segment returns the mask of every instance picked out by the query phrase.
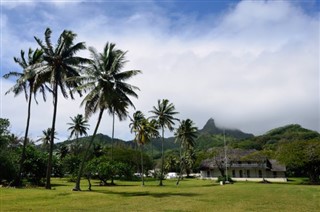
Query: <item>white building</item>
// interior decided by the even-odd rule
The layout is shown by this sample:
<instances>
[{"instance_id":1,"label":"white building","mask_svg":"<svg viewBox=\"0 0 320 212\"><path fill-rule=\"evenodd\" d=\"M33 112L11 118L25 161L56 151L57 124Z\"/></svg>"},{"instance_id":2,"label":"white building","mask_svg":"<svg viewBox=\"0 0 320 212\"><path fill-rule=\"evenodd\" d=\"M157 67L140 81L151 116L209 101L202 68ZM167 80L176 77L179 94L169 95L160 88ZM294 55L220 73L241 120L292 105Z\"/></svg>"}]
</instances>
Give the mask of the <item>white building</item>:
<instances>
[{"instance_id":1,"label":"white building","mask_svg":"<svg viewBox=\"0 0 320 212\"><path fill-rule=\"evenodd\" d=\"M235 181L261 181L266 180L272 182L286 182L287 180L285 175L286 167L280 164L275 160L271 160L266 158L244 159L239 159L244 157L243 155L252 153L255 150L237 150L238 157L234 157L231 159L229 159L233 157L229 157L227 166L225 166L224 159L220 158L213 158L202 161L200 168L201 179L212 179L216 180L220 176L222 176L222 172L224 175L227 168L227 174ZM232 153L235 154L235 152Z\"/></svg>"}]
</instances>

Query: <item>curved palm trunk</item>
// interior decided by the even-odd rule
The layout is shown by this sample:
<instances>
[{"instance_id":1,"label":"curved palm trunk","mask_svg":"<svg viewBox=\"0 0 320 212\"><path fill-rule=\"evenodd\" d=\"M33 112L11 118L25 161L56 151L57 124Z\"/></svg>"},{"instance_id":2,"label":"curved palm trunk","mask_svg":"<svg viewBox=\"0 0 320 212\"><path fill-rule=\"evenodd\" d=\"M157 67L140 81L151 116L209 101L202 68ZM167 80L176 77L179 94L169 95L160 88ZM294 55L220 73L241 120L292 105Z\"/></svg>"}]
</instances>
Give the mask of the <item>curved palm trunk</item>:
<instances>
[{"instance_id":1,"label":"curved palm trunk","mask_svg":"<svg viewBox=\"0 0 320 212\"><path fill-rule=\"evenodd\" d=\"M161 164L161 168L160 181L159 186L163 186L163 181L164 175L163 177L164 167L164 129L162 126L162 153Z\"/></svg>"},{"instance_id":2,"label":"curved palm trunk","mask_svg":"<svg viewBox=\"0 0 320 212\"><path fill-rule=\"evenodd\" d=\"M81 191L80 186L81 177L83 173L84 165L87 159L89 151L96 135L98 129L101 121L104 110L105 109L101 109L99 114L97 123L95 129L88 146L87 148L84 156L80 166L79 171L76 182L75 187L74 189L73 187L73 191Z\"/></svg>"},{"instance_id":3,"label":"curved palm trunk","mask_svg":"<svg viewBox=\"0 0 320 212\"><path fill-rule=\"evenodd\" d=\"M113 117L112 132L112 138L111 142L112 140L111 147L111 160L113 163L113 152L114 138L114 131L115 117L115 113L113 110ZM114 177L112 173L111 180L111 185L114 185Z\"/></svg>"},{"instance_id":4,"label":"curved palm trunk","mask_svg":"<svg viewBox=\"0 0 320 212\"><path fill-rule=\"evenodd\" d=\"M54 88L54 107L52 124L51 131L50 141L49 154L47 166L46 177L46 184L45 188L47 189L51 189L51 185L50 180L51 182L52 164L52 158L53 152L54 138L56 117L57 111L58 93L58 87L57 83L55 83Z\"/></svg>"},{"instance_id":5,"label":"curved palm trunk","mask_svg":"<svg viewBox=\"0 0 320 212\"><path fill-rule=\"evenodd\" d=\"M31 114L31 110L32 92L32 86L30 86L30 94L28 102L28 106L27 121L26 126L24 139L22 152L20 160L19 172L18 173L17 179L15 184L18 186L21 186L22 184L22 180L23 164L25 160L26 154L26 149L28 136L29 126Z\"/></svg>"},{"instance_id":6,"label":"curved palm trunk","mask_svg":"<svg viewBox=\"0 0 320 212\"><path fill-rule=\"evenodd\" d=\"M141 151L141 172L142 186L146 185L144 183L144 172L143 157L143 146L142 143L140 147Z\"/></svg>"}]
</instances>

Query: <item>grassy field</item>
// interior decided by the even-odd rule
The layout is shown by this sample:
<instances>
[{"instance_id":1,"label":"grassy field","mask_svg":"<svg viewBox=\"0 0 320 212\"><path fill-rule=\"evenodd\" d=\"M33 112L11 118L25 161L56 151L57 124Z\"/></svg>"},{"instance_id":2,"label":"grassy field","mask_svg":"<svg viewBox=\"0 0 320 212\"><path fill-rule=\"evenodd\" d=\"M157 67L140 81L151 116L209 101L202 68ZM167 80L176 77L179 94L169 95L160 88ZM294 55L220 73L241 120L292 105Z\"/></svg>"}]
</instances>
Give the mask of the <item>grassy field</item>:
<instances>
[{"instance_id":1,"label":"grassy field","mask_svg":"<svg viewBox=\"0 0 320 212\"><path fill-rule=\"evenodd\" d=\"M53 190L46 190L42 188L27 188L23 189L5 188L0 188L0 211L111 211L215 211L319 211L320 207L320 186L300 185L294 182L279 184L265 184L244 182L221 186L210 180L202 180L190 179L181 181L181 185L176 186L175 181L169 180L164 181L165 186L161 187L157 186L158 182L154 181L146 182L146 186L142 187L140 182L130 182L116 181L117 186L92 186L93 191L89 191L75 192L71 191L74 185L65 179L53 179ZM83 180L82 190L87 188L84 180Z\"/></svg>"}]
</instances>

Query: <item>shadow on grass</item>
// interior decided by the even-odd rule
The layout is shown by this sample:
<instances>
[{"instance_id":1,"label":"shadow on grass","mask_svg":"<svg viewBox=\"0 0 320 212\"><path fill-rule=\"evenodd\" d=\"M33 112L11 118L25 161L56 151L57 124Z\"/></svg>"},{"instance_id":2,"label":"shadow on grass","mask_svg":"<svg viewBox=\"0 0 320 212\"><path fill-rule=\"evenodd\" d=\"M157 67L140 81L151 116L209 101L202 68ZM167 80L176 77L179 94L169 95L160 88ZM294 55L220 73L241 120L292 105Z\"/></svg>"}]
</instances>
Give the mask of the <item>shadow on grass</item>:
<instances>
[{"instance_id":1,"label":"shadow on grass","mask_svg":"<svg viewBox=\"0 0 320 212\"><path fill-rule=\"evenodd\" d=\"M129 192L123 192L105 191L91 191L94 192L104 194L119 195L125 197L130 197L145 196L149 196L159 198L174 196L178 196L191 197L196 196L199 194L192 193L180 192L176 193L170 192L158 192L160 193L154 192L145 191Z\"/></svg>"}]
</instances>

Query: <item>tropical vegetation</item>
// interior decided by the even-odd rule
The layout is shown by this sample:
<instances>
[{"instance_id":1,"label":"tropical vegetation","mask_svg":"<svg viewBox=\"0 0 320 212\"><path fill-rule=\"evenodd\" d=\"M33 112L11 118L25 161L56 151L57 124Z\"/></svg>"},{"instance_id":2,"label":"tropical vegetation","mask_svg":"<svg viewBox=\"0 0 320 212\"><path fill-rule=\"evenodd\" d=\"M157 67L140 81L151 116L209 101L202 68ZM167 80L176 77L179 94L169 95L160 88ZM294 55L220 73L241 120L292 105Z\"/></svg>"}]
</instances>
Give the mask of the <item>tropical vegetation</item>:
<instances>
[{"instance_id":1,"label":"tropical vegetation","mask_svg":"<svg viewBox=\"0 0 320 212\"><path fill-rule=\"evenodd\" d=\"M0 185L5 186L23 186L27 185L44 186L47 190L52 188L51 177L58 177L66 179L75 184L73 191L81 191L81 179L86 178L89 191L98 184L102 186L111 185L125 181L140 181L143 186L149 184L162 186L168 172L175 172L179 174L175 185L180 185L181 180L188 182L191 173L199 172L200 162L221 153L225 144L230 149L253 149L257 150L252 157L264 155L269 158L276 159L287 166L287 176L292 177L308 177L308 183L319 184L320 178L320 133L303 128L299 125L288 125L271 130L263 135L257 136L237 130L224 129L216 126L211 118L202 129L198 129L191 119L179 120L177 111L173 103L166 99L159 99L156 105L151 108L148 115L138 110L129 117L129 107L136 109L131 98L138 98L138 87L129 83L136 76L141 74L140 70L123 70L127 62L126 56L127 52L117 48L115 43L107 42L100 54L94 47L89 47L90 58L79 57L78 52L87 50L84 42L75 43L76 36L74 32L66 30L62 32L55 45L51 41L51 29L47 28L45 32L44 42L38 38L34 38L39 48L34 51L30 49L27 58L22 50L19 58L13 58L21 67L21 71L8 72L3 78L15 78L15 85L5 93L12 93L16 96L24 92L27 102L27 119L24 137L21 138L10 132L10 120L0 117ZM53 110L51 126L38 135L38 140L33 141L29 136L31 117L39 114L31 114L31 103L40 92L46 101L46 92L52 93L53 105ZM84 107L84 113L70 118L71 122L65 123L66 129L70 131L70 136L67 141L55 142L58 134L56 128L58 109L58 97L60 92L64 98L72 97L78 93L82 99L80 107ZM131 141L124 141L116 138L114 132L116 117L121 121L128 117L131 121L127 130L134 134ZM112 128L111 137L98 133L101 121L106 113L111 116ZM92 135L88 135L89 128L88 121L94 113L98 113L97 121ZM165 130L175 133L173 137L165 138ZM221 177L225 173L221 169Z\"/></svg>"}]
</instances>

